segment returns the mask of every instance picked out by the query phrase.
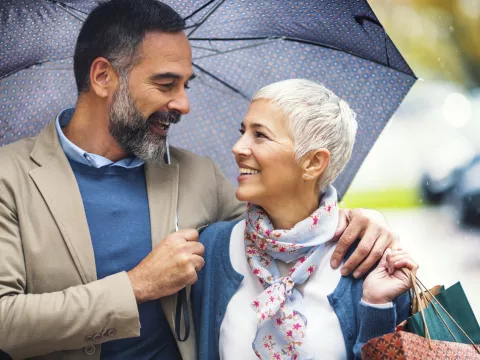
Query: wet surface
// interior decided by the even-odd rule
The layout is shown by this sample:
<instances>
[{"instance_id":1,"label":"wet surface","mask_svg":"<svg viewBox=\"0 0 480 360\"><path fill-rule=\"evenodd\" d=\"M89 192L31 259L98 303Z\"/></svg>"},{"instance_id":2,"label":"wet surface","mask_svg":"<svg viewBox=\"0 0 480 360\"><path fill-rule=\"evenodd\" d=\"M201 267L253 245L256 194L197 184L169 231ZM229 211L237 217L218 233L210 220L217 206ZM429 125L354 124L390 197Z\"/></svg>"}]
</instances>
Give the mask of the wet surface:
<instances>
[{"instance_id":1,"label":"wet surface","mask_svg":"<svg viewBox=\"0 0 480 360\"><path fill-rule=\"evenodd\" d=\"M478 320L480 320L480 228L469 228L457 226L455 215L450 207L439 207L437 208L425 208L401 211L381 210L392 228L399 234L403 247L409 250L414 258L420 265L418 276L426 286L430 288L438 284L442 284L448 287L459 280L463 287Z\"/></svg>"}]
</instances>

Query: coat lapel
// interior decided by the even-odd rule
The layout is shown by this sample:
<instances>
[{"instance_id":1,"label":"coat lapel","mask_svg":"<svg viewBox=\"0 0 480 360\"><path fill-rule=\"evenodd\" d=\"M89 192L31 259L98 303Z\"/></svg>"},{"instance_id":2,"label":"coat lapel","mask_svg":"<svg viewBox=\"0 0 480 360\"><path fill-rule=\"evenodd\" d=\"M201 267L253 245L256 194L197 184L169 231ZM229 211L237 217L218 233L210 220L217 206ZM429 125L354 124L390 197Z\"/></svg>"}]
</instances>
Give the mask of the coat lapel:
<instances>
[{"instance_id":1,"label":"coat lapel","mask_svg":"<svg viewBox=\"0 0 480 360\"><path fill-rule=\"evenodd\" d=\"M150 217L152 240L152 249L156 247L167 235L175 230L175 223L177 206L178 194L179 172L178 165L156 164L147 164L145 172L146 178ZM174 304L175 296L170 296L160 299L164 313L173 331L174 329Z\"/></svg>"},{"instance_id":2,"label":"coat lapel","mask_svg":"<svg viewBox=\"0 0 480 360\"><path fill-rule=\"evenodd\" d=\"M164 238L170 233L175 231L175 225L177 213L179 182L179 168L177 164L170 165L164 164L147 164L146 169L146 178L150 215L152 238L152 248L156 247L160 242ZM179 350L184 360L193 360L197 359L196 353L195 336L195 331L193 323L191 304L189 302L189 311L191 328L189 340L184 342L180 342L176 339ZM160 298L161 305L167 320L175 337L175 321L176 295ZM187 287L187 295L190 296L190 287Z\"/></svg>"},{"instance_id":3,"label":"coat lapel","mask_svg":"<svg viewBox=\"0 0 480 360\"><path fill-rule=\"evenodd\" d=\"M57 133L53 121L38 136L33 150L31 154L32 159L40 166L29 173L43 197L64 239L79 273L84 284L97 280L94 252L80 192L74 174L59 142Z\"/></svg>"}]
</instances>

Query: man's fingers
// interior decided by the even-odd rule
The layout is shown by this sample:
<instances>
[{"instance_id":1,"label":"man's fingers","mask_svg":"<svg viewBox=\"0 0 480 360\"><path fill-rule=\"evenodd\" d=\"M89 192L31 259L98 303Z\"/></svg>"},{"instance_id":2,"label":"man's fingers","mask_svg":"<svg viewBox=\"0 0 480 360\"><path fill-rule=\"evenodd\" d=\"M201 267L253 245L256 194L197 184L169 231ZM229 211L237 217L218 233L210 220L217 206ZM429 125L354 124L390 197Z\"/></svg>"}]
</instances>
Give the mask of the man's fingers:
<instances>
[{"instance_id":1,"label":"man's fingers","mask_svg":"<svg viewBox=\"0 0 480 360\"><path fill-rule=\"evenodd\" d=\"M353 266L349 269L356 269L354 273L354 277L358 278L362 276L378 262L382 257L389 244L390 244L388 236L383 233L377 240L373 239L375 242L368 255L362 259L357 263L353 263L353 265L348 264L348 262L344 265ZM362 243L367 237L367 233L362 240ZM361 263L357 268L357 266L361 261ZM364 254L362 252L362 257ZM360 242L359 248L361 244ZM355 255L355 253L351 256Z\"/></svg>"},{"instance_id":2,"label":"man's fingers","mask_svg":"<svg viewBox=\"0 0 480 360\"><path fill-rule=\"evenodd\" d=\"M204 258L198 255L193 255L191 259L191 262L197 272L201 270L205 264Z\"/></svg>"},{"instance_id":3,"label":"man's fingers","mask_svg":"<svg viewBox=\"0 0 480 360\"><path fill-rule=\"evenodd\" d=\"M332 240L337 241L343 233L347 227L348 222L347 217L348 210L340 209L339 210L339 218L338 225L333 238Z\"/></svg>"},{"instance_id":4,"label":"man's fingers","mask_svg":"<svg viewBox=\"0 0 480 360\"><path fill-rule=\"evenodd\" d=\"M338 267L341 263L347 251L352 244L358 239L360 235L361 229L360 227L355 226L351 223L349 227L344 231L339 240L337 244L331 260L331 266L334 268ZM357 252L357 257L359 256L357 250L357 249L353 255ZM346 267L344 266L342 269ZM342 270L342 274L344 274Z\"/></svg>"},{"instance_id":5,"label":"man's fingers","mask_svg":"<svg viewBox=\"0 0 480 360\"><path fill-rule=\"evenodd\" d=\"M199 234L197 230L193 229L182 229L175 233L181 236L187 241L198 241Z\"/></svg>"},{"instance_id":6,"label":"man's fingers","mask_svg":"<svg viewBox=\"0 0 480 360\"><path fill-rule=\"evenodd\" d=\"M203 256L205 249L205 248L203 245L203 244L196 242L189 242L188 245L188 252L192 252L191 253L199 256Z\"/></svg>"}]
</instances>

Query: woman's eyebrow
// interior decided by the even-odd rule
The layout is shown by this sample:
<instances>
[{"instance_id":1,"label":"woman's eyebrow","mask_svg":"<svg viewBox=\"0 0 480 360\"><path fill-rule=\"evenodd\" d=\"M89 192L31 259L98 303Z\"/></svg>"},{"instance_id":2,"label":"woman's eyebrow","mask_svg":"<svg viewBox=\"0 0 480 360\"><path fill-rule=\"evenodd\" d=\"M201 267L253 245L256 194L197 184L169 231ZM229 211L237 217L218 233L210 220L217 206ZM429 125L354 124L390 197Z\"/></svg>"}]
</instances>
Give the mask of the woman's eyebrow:
<instances>
[{"instance_id":1,"label":"woman's eyebrow","mask_svg":"<svg viewBox=\"0 0 480 360\"><path fill-rule=\"evenodd\" d=\"M272 135L273 133L273 131L267 126L263 124L257 123L252 123L251 125L252 127L257 129L259 128L264 129L271 133Z\"/></svg>"},{"instance_id":2,"label":"woman's eyebrow","mask_svg":"<svg viewBox=\"0 0 480 360\"><path fill-rule=\"evenodd\" d=\"M259 123L258 123L255 122L250 124L251 127L257 129L264 129L271 133L272 134L274 134L274 132L266 125ZM241 128L243 129L247 128L246 127L243 122L240 125Z\"/></svg>"}]
</instances>

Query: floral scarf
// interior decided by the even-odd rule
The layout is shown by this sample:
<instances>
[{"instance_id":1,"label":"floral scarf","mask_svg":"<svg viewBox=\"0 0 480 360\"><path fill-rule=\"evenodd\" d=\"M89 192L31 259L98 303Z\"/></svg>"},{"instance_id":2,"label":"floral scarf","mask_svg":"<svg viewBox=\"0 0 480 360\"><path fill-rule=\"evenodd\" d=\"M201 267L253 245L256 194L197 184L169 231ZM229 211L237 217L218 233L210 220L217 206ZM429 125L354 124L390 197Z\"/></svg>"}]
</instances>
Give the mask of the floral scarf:
<instances>
[{"instance_id":1,"label":"floral scarf","mask_svg":"<svg viewBox=\"0 0 480 360\"><path fill-rule=\"evenodd\" d=\"M303 296L294 286L304 283L314 272L324 252L324 244L333 238L338 224L337 192L331 185L322 198L319 208L306 219L298 223L291 230L275 230L266 212L261 208L252 204L248 205L245 233L245 244L247 260L253 272L265 289L253 302L251 306L257 314L259 319L256 336L253 342L252 346L258 358L265 360L270 359L278 360L291 359L313 359L304 343L307 320L303 314L302 305ZM291 269L288 276L282 277L275 261L280 260L288 263L297 261Z\"/></svg>"}]
</instances>

